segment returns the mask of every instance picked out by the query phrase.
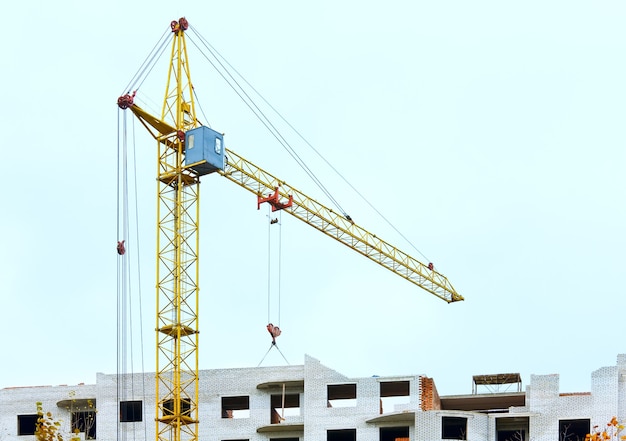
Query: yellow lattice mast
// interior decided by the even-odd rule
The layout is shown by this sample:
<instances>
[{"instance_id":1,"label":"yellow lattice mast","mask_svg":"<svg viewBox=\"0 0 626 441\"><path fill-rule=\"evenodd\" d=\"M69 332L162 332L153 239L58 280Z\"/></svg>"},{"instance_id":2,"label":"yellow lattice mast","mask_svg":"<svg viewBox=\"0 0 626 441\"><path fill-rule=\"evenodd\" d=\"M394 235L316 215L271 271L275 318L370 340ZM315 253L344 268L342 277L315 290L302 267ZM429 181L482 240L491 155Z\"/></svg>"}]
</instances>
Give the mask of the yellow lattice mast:
<instances>
[{"instance_id":1,"label":"yellow lattice mast","mask_svg":"<svg viewBox=\"0 0 626 441\"><path fill-rule=\"evenodd\" d=\"M173 121L176 133L166 135L165 140L160 140L158 161L157 252L157 346L156 350L157 368L156 374L157 420L157 440L172 441L192 441L198 439L198 255L199 179L184 169L184 133L197 126L184 33L188 25L184 18L177 22L172 22L173 39L166 91L161 117L161 121Z\"/></svg>"},{"instance_id":2,"label":"yellow lattice mast","mask_svg":"<svg viewBox=\"0 0 626 441\"><path fill-rule=\"evenodd\" d=\"M152 117L133 104L133 96L126 95L117 100L120 108L130 108L158 141L157 269L156 284L157 288L156 399L157 441L193 441L198 439L198 257L199 175L185 166L185 133L199 125L196 119L185 39L186 19L171 22L173 39L166 91L160 120Z\"/></svg>"}]
</instances>

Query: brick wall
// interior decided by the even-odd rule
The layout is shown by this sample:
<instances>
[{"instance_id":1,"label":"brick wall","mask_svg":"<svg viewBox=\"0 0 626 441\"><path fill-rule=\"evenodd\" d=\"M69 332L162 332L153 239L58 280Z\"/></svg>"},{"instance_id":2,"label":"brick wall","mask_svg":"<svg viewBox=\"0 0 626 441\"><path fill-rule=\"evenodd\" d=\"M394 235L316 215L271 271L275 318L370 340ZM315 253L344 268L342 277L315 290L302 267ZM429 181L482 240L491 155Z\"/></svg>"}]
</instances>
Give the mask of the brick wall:
<instances>
[{"instance_id":1,"label":"brick wall","mask_svg":"<svg viewBox=\"0 0 626 441\"><path fill-rule=\"evenodd\" d=\"M420 379L420 385L421 389L420 398L421 404L420 408L424 411L435 410L441 410L441 405L440 398L437 391L435 384L432 378L421 376Z\"/></svg>"},{"instance_id":2,"label":"brick wall","mask_svg":"<svg viewBox=\"0 0 626 441\"><path fill-rule=\"evenodd\" d=\"M526 406L509 408L509 413L492 414L443 410L433 378L416 375L381 377L349 378L324 365L313 357L305 356L304 365L252 368L204 370L200 372L199 397L199 440L216 441L228 439L247 439L253 441L266 441L270 438L296 437L302 440L323 441L329 429L356 429L358 441L378 441L381 427L409 427L409 439L423 441L440 441L442 437L442 417L453 416L467 419L466 436L468 441L497 441L496 423L498 418L520 418L528 422L529 432L525 441L559 441L559 419L591 419L591 424L605 425L614 414L622 421L626 421L626 355L620 355L615 366L599 368L591 374L591 391L587 393L560 393L558 375L532 375L526 390ZM98 373L95 385L57 386L0 389L0 441L34 441L34 436L17 436L17 415L36 413L36 401L62 421L61 431L69 434L70 414L67 408L56 406L60 401L94 399L97 407L97 440L118 440L118 429L123 437L139 441L154 440L155 378L153 373L129 375L120 377ZM271 422L271 394L282 394L282 382L287 382L286 393L300 395L300 414L286 417L279 427L292 429L278 432ZM408 402L396 406L393 414L380 415L381 400L380 393L381 381L409 382ZM350 407L328 407L327 386L342 384L356 384L357 397ZM249 396L249 418L222 418L221 397ZM142 422L118 423L119 412L118 397L122 400L142 400L144 414Z\"/></svg>"}]
</instances>

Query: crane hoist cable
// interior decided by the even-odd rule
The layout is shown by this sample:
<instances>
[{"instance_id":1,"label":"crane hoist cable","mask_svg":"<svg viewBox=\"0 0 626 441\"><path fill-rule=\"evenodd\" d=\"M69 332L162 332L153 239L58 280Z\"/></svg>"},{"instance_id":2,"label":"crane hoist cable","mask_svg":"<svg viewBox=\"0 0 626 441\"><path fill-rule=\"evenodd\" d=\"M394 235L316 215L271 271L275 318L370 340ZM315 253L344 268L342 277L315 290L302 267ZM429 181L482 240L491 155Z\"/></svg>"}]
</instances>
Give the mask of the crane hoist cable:
<instances>
[{"instance_id":1,"label":"crane hoist cable","mask_svg":"<svg viewBox=\"0 0 626 441\"><path fill-rule=\"evenodd\" d=\"M145 398L146 394L145 378L138 386L140 391L135 390L134 375L127 376L134 373L134 339L133 331L135 327L133 320L135 313L133 309L133 286L131 264L131 258L137 255L137 275L139 322L139 330L143 328L141 293L141 275L139 258L140 254L131 252L139 249L139 230L136 162L136 152L133 128L132 162L133 166L135 214L135 237L132 242L138 246L134 249L126 250L126 243L130 234L130 219L128 135L126 112L118 111L117 182L117 258L118 262L117 273L117 389L118 401L123 401L129 398L136 398L138 394ZM141 372L145 372L143 352L143 333L139 331L139 344L141 351ZM126 433L118 425L118 439L126 439ZM144 422L144 438L147 434L147 423Z\"/></svg>"},{"instance_id":2,"label":"crane hoist cable","mask_svg":"<svg viewBox=\"0 0 626 441\"><path fill-rule=\"evenodd\" d=\"M281 280L282 258L282 215L279 210L278 217L272 218L268 207L268 236L267 267L267 315L268 323L272 322L271 317L272 279L272 263L274 260L272 254L272 230L276 224L278 227L278 243L277 260L278 262L276 290L277 294L277 323L280 327L281 319Z\"/></svg>"},{"instance_id":3,"label":"crane hoist cable","mask_svg":"<svg viewBox=\"0 0 626 441\"><path fill-rule=\"evenodd\" d=\"M280 350L276 342L276 338L280 336L282 332L279 326L281 317L281 288L280 284L281 280L282 241L281 218L282 214L279 210L278 217L272 218L268 213L268 269L268 282L267 313L268 323L266 328L272 339L271 345L265 355L259 363L259 367L273 347L279 352L287 364L289 363L284 355ZM278 323L276 326L271 320L271 291L272 281L271 277L272 271L272 250L271 246L272 240L271 230L274 225L278 225L279 229L278 238L278 286L277 290L278 294ZM272 210L267 212L271 214Z\"/></svg>"},{"instance_id":4,"label":"crane hoist cable","mask_svg":"<svg viewBox=\"0 0 626 441\"><path fill-rule=\"evenodd\" d=\"M128 215L127 210L128 206L127 177L127 121L124 114L118 110L117 186L117 252L118 256L117 263L117 354L117 398L119 402L126 400L126 392L124 376L127 372L128 339L127 314L127 304L129 286L128 281L128 255L125 246L128 235ZM118 423L118 439L124 436L122 429ZM122 121L122 130L120 135L120 117Z\"/></svg>"},{"instance_id":5,"label":"crane hoist cable","mask_svg":"<svg viewBox=\"0 0 626 441\"><path fill-rule=\"evenodd\" d=\"M296 134L323 162L327 164L336 175L342 180L386 223L419 254L426 260L430 261L421 250L420 250L378 209L329 161L307 139L234 67L190 24L190 28L195 33L225 73L220 70L216 65L195 43L190 37L191 42L199 49L202 54L242 100L276 138L281 144L333 203L348 221L353 221L349 215L304 162L291 146L277 130L267 117L254 102L250 96L233 76L228 69L229 68ZM230 83L225 75L229 76L237 87Z\"/></svg>"},{"instance_id":6,"label":"crane hoist cable","mask_svg":"<svg viewBox=\"0 0 626 441\"><path fill-rule=\"evenodd\" d=\"M138 251L140 248L140 231L139 226L141 223L139 217L139 208L138 203L139 199L138 194L137 171L136 143L135 138L135 120L133 117L133 128L132 132L133 138L132 146L133 158L133 185L135 221L134 220L135 232L135 240L137 251L135 254L137 257L136 265L137 271L137 279L138 297L140 327L141 331L143 328L143 316L142 297L141 289L142 285L141 276L140 254ZM143 332L140 332L140 344L142 357L141 358L141 372L145 372L143 352Z\"/></svg>"}]
</instances>

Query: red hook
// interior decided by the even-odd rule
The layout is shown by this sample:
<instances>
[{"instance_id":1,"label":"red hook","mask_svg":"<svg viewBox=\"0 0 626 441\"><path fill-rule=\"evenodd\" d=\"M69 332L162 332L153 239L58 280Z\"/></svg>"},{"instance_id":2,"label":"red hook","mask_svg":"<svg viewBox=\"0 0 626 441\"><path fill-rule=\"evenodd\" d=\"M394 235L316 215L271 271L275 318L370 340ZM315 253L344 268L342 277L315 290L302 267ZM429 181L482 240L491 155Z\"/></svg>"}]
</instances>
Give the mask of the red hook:
<instances>
[{"instance_id":1,"label":"red hook","mask_svg":"<svg viewBox=\"0 0 626 441\"><path fill-rule=\"evenodd\" d=\"M275 345L276 343L275 338L281 335L281 331L279 327L275 326L271 323L269 323L266 327L268 331L272 337L272 344Z\"/></svg>"}]
</instances>

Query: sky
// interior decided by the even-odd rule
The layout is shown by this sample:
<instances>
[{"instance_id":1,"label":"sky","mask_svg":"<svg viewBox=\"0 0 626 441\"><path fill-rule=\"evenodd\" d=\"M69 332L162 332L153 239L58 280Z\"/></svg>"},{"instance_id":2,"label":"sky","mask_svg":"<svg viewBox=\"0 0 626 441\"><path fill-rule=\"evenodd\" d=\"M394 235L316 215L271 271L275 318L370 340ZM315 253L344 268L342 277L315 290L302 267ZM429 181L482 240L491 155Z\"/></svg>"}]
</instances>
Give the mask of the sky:
<instances>
[{"instance_id":1,"label":"sky","mask_svg":"<svg viewBox=\"0 0 626 441\"><path fill-rule=\"evenodd\" d=\"M183 16L341 175L341 179L273 114L292 144L356 223L424 262L432 262L466 300L449 305L284 213L278 228L268 227L268 209L257 210L255 196L217 175L203 177L201 186L200 369L304 363L305 353L349 377L420 374L434 378L440 395L471 393L472 375L517 372L527 386L532 374L559 374L561 392L589 391L591 371L615 364L617 354L626 352L623 336L626 301L622 274L626 261L625 151L626 3L615 1L388 1L294 2L285 0L212 2L112 1L105 3L15 1L0 7L9 20L2 44L3 63L0 120L5 132L1 229L5 246L0 258L3 337L0 387L94 383L97 371L113 375L117 368L117 168L119 111L115 103L171 21ZM128 116L134 145L132 174L138 185L128 192L137 209L132 218L138 235L128 240L133 260L133 371L154 371L156 154L153 138ZM200 54L190 50L190 69L204 119L225 136L225 146L324 204L331 204ZM139 90L140 105L158 114L168 71L163 59ZM267 321L280 324L279 351L270 349ZM344 178L366 198L367 204L345 184Z\"/></svg>"}]
</instances>

